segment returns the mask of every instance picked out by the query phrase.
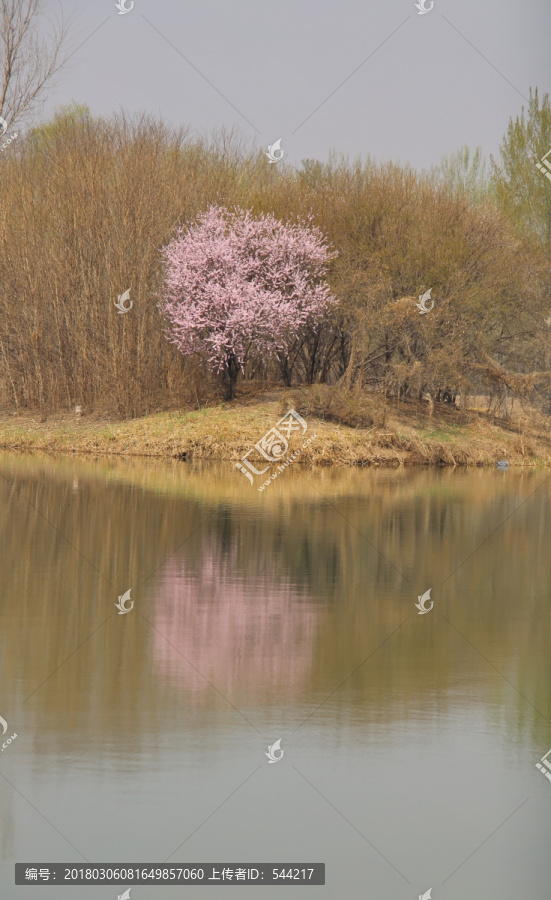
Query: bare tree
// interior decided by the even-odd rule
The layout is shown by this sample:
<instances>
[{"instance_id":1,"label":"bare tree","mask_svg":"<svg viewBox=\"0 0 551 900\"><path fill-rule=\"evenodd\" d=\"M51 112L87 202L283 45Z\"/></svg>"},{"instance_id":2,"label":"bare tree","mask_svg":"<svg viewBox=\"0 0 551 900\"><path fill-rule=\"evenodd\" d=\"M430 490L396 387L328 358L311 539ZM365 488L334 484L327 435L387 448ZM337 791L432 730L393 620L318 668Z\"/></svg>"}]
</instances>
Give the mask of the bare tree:
<instances>
[{"instance_id":1,"label":"bare tree","mask_svg":"<svg viewBox=\"0 0 551 900\"><path fill-rule=\"evenodd\" d=\"M0 116L10 125L28 118L35 109L40 96L67 60L64 54L68 36L68 27L63 15L59 24L52 27L48 36L44 36L39 33L41 23L43 0L0 0Z\"/></svg>"}]
</instances>

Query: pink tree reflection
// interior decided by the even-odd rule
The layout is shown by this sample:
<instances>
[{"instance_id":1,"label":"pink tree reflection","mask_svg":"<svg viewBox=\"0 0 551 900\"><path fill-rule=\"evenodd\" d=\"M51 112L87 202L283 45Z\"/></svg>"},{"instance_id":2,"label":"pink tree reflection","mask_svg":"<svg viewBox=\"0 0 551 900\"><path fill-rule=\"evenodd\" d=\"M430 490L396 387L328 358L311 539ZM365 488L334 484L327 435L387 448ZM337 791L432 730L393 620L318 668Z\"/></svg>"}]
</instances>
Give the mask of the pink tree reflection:
<instances>
[{"instance_id":1,"label":"pink tree reflection","mask_svg":"<svg viewBox=\"0 0 551 900\"><path fill-rule=\"evenodd\" d=\"M156 628L153 649L155 664L160 672L172 682L195 692L213 691L205 678L211 681L233 701L248 698L251 703L265 703L268 694L281 699L304 691L311 668L314 641L320 612L313 602L289 584L274 584L274 579L265 574L245 578L237 573L233 562L209 546L191 572L186 560L169 560L162 570L154 600L155 608L153 619ZM199 676L185 659L190 661L206 678Z\"/></svg>"}]
</instances>

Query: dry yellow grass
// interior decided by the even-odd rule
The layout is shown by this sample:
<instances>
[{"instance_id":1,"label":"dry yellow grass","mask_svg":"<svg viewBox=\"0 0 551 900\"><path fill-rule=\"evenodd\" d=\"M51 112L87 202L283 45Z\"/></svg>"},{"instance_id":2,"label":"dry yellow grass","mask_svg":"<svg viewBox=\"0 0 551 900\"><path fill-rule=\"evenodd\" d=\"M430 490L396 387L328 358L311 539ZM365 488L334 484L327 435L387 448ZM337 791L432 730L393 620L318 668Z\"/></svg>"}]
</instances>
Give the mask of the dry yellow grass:
<instances>
[{"instance_id":1,"label":"dry yellow grass","mask_svg":"<svg viewBox=\"0 0 551 900\"><path fill-rule=\"evenodd\" d=\"M317 438L297 460L301 464L347 466L370 465L390 466L411 465L489 465L504 457L514 465L547 465L551 463L551 431L549 419L534 412L519 414L505 422L480 411L460 411L437 403L431 417L425 403L400 403L398 407L378 397L355 407L340 408L333 398L343 398L325 386L297 389L279 389L264 397L257 395L233 404L222 404L194 411L166 412L130 420L117 420L98 417L11 415L0 418L0 447L4 449L63 453L236 461L268 431L288 409L295 407L308 421L308 436L316 432Z\"/></svg>"}]
</instances>

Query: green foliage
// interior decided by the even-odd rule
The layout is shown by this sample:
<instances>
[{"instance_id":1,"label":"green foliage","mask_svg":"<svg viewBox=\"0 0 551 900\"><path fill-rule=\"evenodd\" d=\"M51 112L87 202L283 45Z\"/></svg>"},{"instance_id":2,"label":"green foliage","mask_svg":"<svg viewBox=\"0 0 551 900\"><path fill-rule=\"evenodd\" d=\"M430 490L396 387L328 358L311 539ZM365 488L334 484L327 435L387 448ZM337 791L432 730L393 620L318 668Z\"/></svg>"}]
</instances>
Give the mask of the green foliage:
<instances>
[{"instance_id":1,"label":"green foliage","mask_svg":"<svg viewBox=\"0 0 551 900\"><path fill-rule=\"evenodd\" d=\"M79 104L74 101L70 104L64 105L58 108L55 112L52 120L35 127L29 132L29 139L40 141L40 139L47 139L57 133L65 131L70 128L78 127L92 120L90 109L87 104Z\"/></svg>"},{"instance_id":2,"label":"green foliage","mask_svg":"<svg viewBox=\"0 0 551 900\"><path fill-rule=\"evenodd\" d=\"M524 232L535 236L543 243L551 243L551 184L536 167L536 163L551 149L551 107L548 93L544 95L540 105L537 87L533 94L531 88L527 114L522 106L521 116L511 119L500 149L501 159L499 164L492 158L493 173L492 178L498 201L501 207Z\"/></svg>"},{"instance_id":3,"label":"green foliage","mask_svg":"<svg viewBox=\"0 0 551 900\"><path fill-rule=\"evenodd\" d=\"M433 184L441 184L445 186L454 194L464 194L477 203L490 199L492 195L492 187L489 170L481 148L477 147L473 154L466 145L455 153L443 157L439 165L432 167L429 176Z\"/></svg>"}]
</instances>

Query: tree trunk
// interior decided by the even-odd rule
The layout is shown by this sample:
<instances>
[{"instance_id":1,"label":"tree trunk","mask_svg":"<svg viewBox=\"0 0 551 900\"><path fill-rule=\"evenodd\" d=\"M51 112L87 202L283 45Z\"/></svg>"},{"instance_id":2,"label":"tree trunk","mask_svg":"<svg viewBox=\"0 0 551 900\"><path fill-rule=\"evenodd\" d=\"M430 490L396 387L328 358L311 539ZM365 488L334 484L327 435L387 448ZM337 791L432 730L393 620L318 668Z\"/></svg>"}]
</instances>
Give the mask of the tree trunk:
<instances>
[{"instance_id":1,"label":"tree trunk","mask_svg":"<svg viewBox=\"0 0 551 900\"><path fill-rule=\"evenodd\" d=\"M509 391L507 385L505 385L504 390L503 406L504 410L504 417L507 421L509 418L509 405L508 401L509 397Z\"/></svg>"},{"instance_id":2,"label":"tree trunk","mask_svg":"<svg viewBox=\"0 0 551 900\"><path fill-rule=\"evenodd\" d=\"M227 357L223 375L223 381L225 389L225 399L228 401L233 401L235 394L235 387L240 368L235 356L232 355Z\"/></svg>"}]
</instances>

